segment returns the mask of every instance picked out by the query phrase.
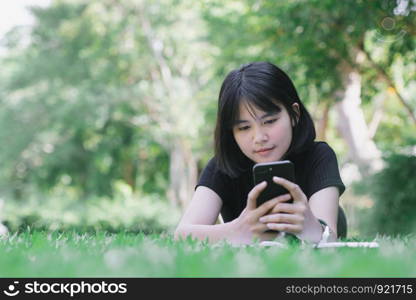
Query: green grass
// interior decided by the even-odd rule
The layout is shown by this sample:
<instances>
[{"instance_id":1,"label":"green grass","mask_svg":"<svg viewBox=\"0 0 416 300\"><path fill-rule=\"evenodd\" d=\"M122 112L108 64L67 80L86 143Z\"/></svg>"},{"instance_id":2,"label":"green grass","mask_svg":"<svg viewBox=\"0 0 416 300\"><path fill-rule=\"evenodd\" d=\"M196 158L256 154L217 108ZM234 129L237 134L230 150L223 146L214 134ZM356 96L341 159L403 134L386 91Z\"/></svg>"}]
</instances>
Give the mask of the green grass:
<instances>
[{"instance_id":1,"label":"green grass","mask_svg":"<svg viewBox=\"0 0 416 300\"><path fill-rule=\"evenodd\" d=\"M112 234L105 233L85 234L74 232L58 233L54 232L27 231L0 239L0 277L416 277L416 262L414 254L416 249L414 235L395 239L383 237L377 239L380 245L379 249L363 248L314 249L309 246L290 245L287 249L272 247L261 247L257 245L245 247L234 247L227 244L211 245L193 240L175 241L168 235L151 235L124 233Z\"/></svg>"}]
</instances>

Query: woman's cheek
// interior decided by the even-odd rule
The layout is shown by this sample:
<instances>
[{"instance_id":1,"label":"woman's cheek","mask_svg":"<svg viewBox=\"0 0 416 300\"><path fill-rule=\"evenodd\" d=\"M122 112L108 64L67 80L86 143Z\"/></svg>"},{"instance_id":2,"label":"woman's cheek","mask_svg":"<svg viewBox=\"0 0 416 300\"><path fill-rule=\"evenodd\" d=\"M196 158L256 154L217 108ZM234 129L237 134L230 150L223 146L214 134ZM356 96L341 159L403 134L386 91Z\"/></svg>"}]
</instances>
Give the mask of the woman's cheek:
<instances>
[{"instance_id":1,"label":"woman's cheek","mask_svg":"<svg viewBox=\"0 0 416 300\"><path fill-rule=\"evenodd\" d=\"M246 155L248 154L247 148L248 140L248 135L244 132L234 132L234 138L241 151Z\"/></svg>"},{"instance_id":2,"label":"woman's cheek","mask_svg":"<svg viewBox=\"0 0 416 300\"><path fill-rule=\"evenodd\" d=\"M288 150L290 146L292 139L292 129L289 122L289 126L278 126L278 127L274 129L272 138L274 143L278 145L282 152L281 155L284 155Z\"/></svg>"}]
</instances>

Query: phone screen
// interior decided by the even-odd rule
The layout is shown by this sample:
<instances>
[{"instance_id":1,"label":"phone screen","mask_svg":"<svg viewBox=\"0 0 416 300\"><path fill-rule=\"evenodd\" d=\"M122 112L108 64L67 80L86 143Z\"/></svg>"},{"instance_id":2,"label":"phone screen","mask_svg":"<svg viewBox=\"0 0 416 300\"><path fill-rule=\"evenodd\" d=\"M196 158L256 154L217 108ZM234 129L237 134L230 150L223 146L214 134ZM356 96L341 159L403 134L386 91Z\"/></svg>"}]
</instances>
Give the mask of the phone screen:
<instances>
[{"instance_id":1,"label":"phone screen","mask_svg":"<svg viewBox=\"0 0 416 300\"><path fill-rule=\"evenodd\" d=\"M253 166L253 170L254 186L260 183L263 181L267 181L267 187L262 191L257 199L257 207L269 200L278 196L289 193L283 186L279 185L272 180L273 176L282 177L292 182L296 181L295 180L294 164L290 161L286 160L285 161L281 161L266 163L259 163ZM292 202L293 200L287 201Z\"/></svg>"}]
</instances>

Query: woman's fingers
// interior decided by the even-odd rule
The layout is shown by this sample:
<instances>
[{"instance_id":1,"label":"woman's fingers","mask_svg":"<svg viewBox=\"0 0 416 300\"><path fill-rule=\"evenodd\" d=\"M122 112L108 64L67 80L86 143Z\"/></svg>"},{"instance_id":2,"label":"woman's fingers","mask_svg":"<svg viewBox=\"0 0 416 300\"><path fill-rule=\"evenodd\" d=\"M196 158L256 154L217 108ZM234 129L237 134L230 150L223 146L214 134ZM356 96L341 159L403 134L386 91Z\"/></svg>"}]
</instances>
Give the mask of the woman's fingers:
<instances>
[{"instance_id":1,"label":"woman's fingers","mask_svg":"<svg viewBox=\"0 0 416 300\"><path fill-rule=\"evenodd\" d=\"M247 202L247 206L246 206L248 210L252 210L256 209L257 204L256 206L257 199L261 192L267 186L267 182L265 181L262 182L254 187L250 192L248 195Z\"/></svg>"},{"instance_id":2,"label":"woman's fingers","mask_svg":"<svg viewBox=\"0 0 416 300\"><path fill-rule=\"evenodd\" d=\"M292 233L294 234L298 234L302 232L303 228L300 224L295 224L277 223L266 223L267 227L271 230L275 230L279 231Z\"/></svg>"},{"instance_id":3,"label":"woman's fingers","mask_svg":"<svg viewBox=\"0 0 416 300\"><path fill-rule=\"evenodd\" d=\"M296 207L294 204L288 203L279 203L275 205L271 211L270 214L277 213L296 213Z\"/></svg>"},{"instance_id":4,"label":"woman's fingers","mask_svg":"<svg viewBox=\"0 0 416 300\"><path fill-rule=\"evenodd\" d=\"M261 205L257 208L258 215L262 216L269 212L271 210L279 203L285 202L291 199L291 195L289 194L285 194L267 201Z\"/></svg>"},{"instance_id":5,"label":"woman's fingers","mask_svg":"<svg viewBox=\"0 0 416 300\"><path fill-rule=\"evenodd\" d=\"M294 200L294 202L299 201L307 201L306 196L298 185L290 181L283 178L274 176L273 179L274 182L282 186L287 189L292 196Z\"/></svg>"},{"instance_id":6,"label":"woman's fingers","mask_svg":"<svg viewBox=\"0 0 416 300\"><path fill-rule=\"evenodd\" d=\"M307 208L306 204L297 202L299 203L277 203L269 213L270 214L278 213L295 214L299 214L303 215L305 212Z\"/></svg>"},{"instance_id":7,"label":"woman's fingers","mask_svg":"<svg viewBox=\"0 0 416 300\"><path fill-rule=\"evenodd\" d=\"M269 200L264 203L256 209L256 214L258 217L262 216L266 214L273 209L273 207L277 204L279 200L278 198L274 198L274 199Z\"/></svg>"},{"instance_id":8,"label":"woman's fingers","mask_svg":"<svg viewBox=\"0 0 416 300\"><path fill-rule=\"evenodd\" d=\"M279 203L283 203L288 201L292 199L292 197L290 193L286 194L279 196L275 198L272 199L277 199L275 200Z\"/></svg>"},{"instance_id":9,"label":"woman's fingers","mask_svg":"<svg viewBox=\"0 0 416 300\"><path fill-rule=\"evenodd\" d=\"M253 228L255 232L260 233L262 233L269 230L269 227L268 229L267 224L263 223L257 223Z\"/></svg>"},{"instance_id":10,"label":"woman's fingers","mask_svg":"<svg viewBox=\"0 0 416 300\"><path fill-rule=\"evenodd\" d=\"M303 224L304 220L302 216L294 214L289 214L279 213L277 214L271 214L264 216L259 219L260 222L265 223L278 223L297 224Z\"/></svg>"}]
</instances>

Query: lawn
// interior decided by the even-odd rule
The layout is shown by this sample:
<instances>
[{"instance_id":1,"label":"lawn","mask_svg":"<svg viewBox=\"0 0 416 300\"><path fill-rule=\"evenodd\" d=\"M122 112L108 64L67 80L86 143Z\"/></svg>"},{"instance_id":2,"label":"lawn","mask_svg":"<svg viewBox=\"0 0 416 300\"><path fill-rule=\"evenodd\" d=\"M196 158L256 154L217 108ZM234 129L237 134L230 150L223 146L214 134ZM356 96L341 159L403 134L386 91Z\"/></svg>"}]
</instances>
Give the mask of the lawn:
<instances>
[{"instance_id":1,"label":"lawn","mask_svg":"<svg viewBox=\"0 0 416 300\"><path fill-rule=\"evenodd\" d=\"M0 277L416 277L416 261L415 257L416 243L414 236L398 238L381 237L377 238L380 248L344 248L316 249L310 246L291 244L285 249L274 247L262 247L258 245L236 247L226 244L211 245L191 240L174 241L170 235L150 235L126 233L111 234L107 233L92 233L27 231L18 234L16 233L0 240Z\"/></svg>"}]
</instances>

